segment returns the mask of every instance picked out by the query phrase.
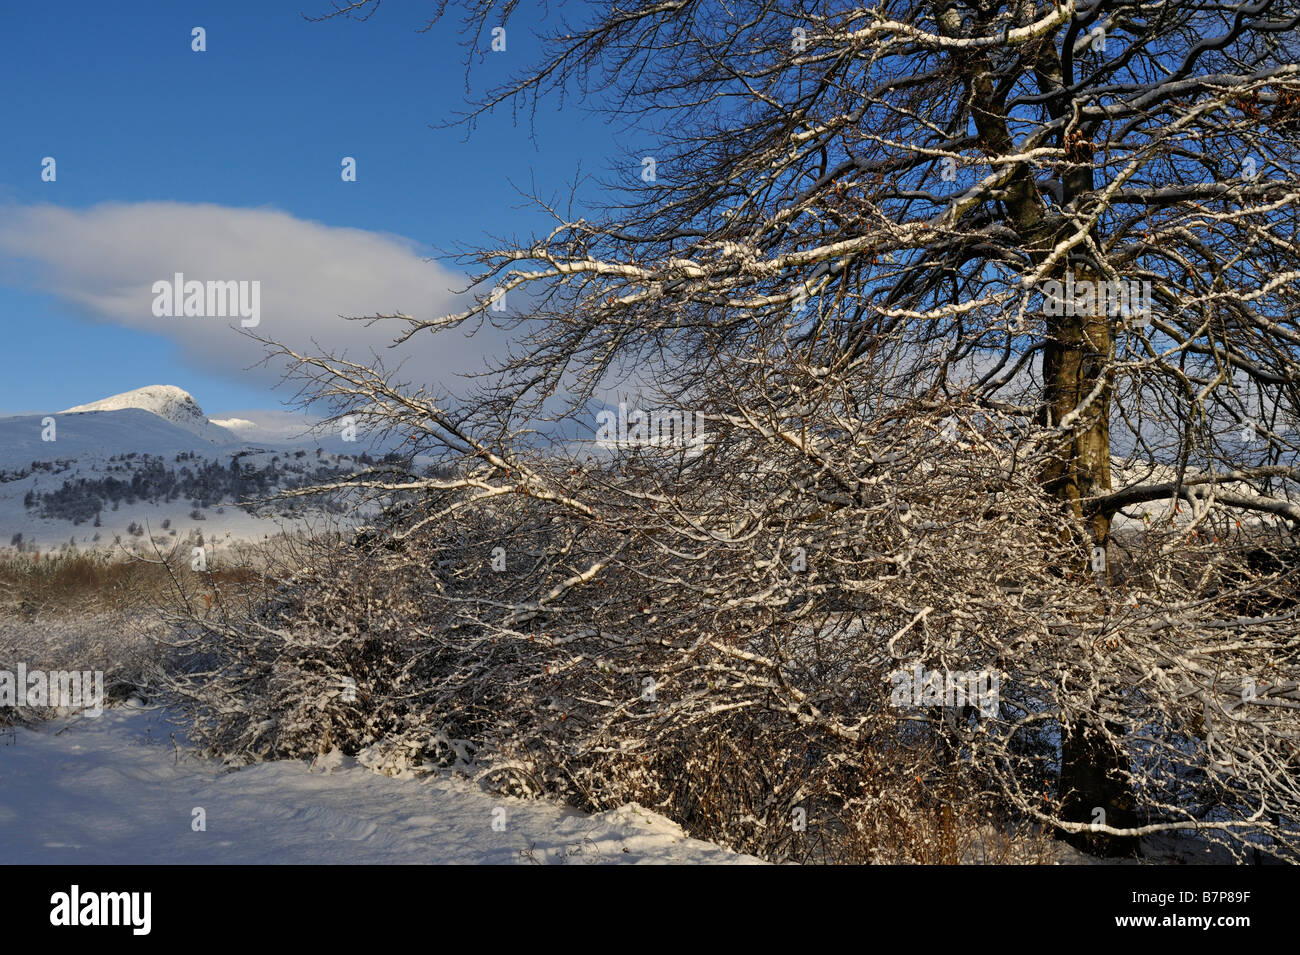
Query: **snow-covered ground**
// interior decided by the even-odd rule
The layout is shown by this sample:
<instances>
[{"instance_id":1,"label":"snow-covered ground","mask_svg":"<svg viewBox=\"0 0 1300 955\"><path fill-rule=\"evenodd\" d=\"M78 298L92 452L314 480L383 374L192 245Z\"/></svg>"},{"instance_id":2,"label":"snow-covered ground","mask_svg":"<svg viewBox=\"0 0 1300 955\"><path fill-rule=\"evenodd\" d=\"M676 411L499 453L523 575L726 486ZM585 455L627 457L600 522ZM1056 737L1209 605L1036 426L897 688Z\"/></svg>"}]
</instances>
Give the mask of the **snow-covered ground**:
<instances>
[{"instance_id":1,"label":"snow-covered ground","mask_svg":"<svg viewBox=\"0 0 1300 955\"><path fill-rule=\"evenodd\" d=\"M35 729L0 730L0 860L6 863L53 864L395 863L540 864L638 863L751 864L760 861L684 835L675 823L634 805L592 816L549 802L497 797L461 778L388 778L338 758L327 769L298 762L270 762L227 772L216 762L195 759L174 743L160 710L130 704L106 710L100 718L51 721ZM196 809L202 809L207 829L195 832Z\"/></svg>"}]
</instances>

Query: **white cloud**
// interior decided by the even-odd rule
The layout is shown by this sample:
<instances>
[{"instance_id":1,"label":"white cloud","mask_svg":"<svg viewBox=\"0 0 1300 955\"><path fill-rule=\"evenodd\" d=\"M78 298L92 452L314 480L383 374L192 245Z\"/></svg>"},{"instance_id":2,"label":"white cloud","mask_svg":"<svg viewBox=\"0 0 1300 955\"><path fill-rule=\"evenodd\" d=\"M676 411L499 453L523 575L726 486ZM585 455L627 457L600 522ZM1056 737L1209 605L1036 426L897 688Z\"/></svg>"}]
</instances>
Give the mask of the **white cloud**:
<instances>
[{"instance_id":1,"label":"white cloud","mask_svg":"<svg viewBox=\"0 0 1300 955\"><path fill-rule=\"evenodd\" d=\"M455 375L481 369L485 352L503 349L506 337L487 326L471 339L459 333L440 334L434 348L423 334L401 349L385 351L402 324L346 322L338 316L401 312L427 319L455 310L463 277L426 258L417 244L399 236L308 221L274 209L168 202L104 203L84 210L39 204L0 211L0 266L12 281L55 295L91 318L174 339L184 362L195 368L271 382L279 379L279 367L246 370L264 356L261 346L240 334L238 318L160 318L152 315L153 283L183 272L186 279L261 282L261 323L252 331L300 350L346 349L350 358L365 360L373 349L389 364L406 357L402 378L458 390Z\"/></svg>"}]
</instances>

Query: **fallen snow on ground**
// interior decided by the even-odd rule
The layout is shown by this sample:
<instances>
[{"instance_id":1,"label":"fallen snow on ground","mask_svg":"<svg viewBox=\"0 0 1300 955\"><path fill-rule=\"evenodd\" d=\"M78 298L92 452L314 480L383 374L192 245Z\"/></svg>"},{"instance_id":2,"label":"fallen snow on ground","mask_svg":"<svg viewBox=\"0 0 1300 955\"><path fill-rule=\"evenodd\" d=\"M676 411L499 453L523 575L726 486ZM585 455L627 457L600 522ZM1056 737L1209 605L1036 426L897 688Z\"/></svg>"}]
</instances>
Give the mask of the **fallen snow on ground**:
<instances>
[{"instance_id":1,"label":"fallen snow on ground","mask_svg":"<svg viewBox=\"0 0 1300 955\"><path fill-rule=\"evenodd\" d=\"M684 835L675 823L635 805L592 816L553 803L493 796L460 778L392 779L351 764L313 772L304 762L279 761L224 772L216 762L194 759L175 746L160 711L131 704L106 710L100 718L51 721L35 729L0 729L0 862L45 864L404 863L699 863L742 864L760 861ZM193 831L196 808L205 814L206 831Z\"/></svg>"}]
</instances>

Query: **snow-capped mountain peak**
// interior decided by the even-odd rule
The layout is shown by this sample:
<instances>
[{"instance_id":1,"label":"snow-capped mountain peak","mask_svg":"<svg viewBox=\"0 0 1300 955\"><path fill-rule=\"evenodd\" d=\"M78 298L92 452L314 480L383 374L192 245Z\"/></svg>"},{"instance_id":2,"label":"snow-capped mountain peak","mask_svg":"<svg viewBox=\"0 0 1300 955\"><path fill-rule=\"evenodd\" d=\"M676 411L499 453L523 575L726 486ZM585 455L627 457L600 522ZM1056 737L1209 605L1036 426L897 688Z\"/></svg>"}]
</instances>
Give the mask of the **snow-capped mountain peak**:
<instances>
[{"instance_id":1,"label":"snow-capped mountain peak","mask_svg":"<svg viewBox=\"0 0 1300 955\"><path fill-rule=\"evenodd\" d=\"M126 409L139 409L151 412L207 440L219 443L226 443L238 440L233 433L209 421L196 401L189 393L174 385L151 385L64 410L63 414L103 411L118 411Z\"/></svg>"}]
</instances>

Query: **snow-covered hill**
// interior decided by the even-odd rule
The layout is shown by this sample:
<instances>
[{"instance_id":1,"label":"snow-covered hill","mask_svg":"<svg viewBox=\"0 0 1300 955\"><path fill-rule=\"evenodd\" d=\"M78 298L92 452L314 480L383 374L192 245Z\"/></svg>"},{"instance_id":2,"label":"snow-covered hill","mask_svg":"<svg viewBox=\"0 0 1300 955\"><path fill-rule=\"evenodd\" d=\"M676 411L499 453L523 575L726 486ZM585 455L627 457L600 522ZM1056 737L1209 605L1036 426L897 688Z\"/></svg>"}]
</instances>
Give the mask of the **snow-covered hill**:
<instances>
[{"instance_id":1,"label":"snow-covered hill","mask_svg":"<svg viewBox=\"0 0 1300 955\"><path fill-rule=\"evenodd\" d=\"M229 444L240 440L235 434L211 422L204 414L197 402L189 393L174 385L151 385L66 409L60 413L65 415L92 412L138 409L152 413L214 444Z\"/></svg>"},{"instance_id":2,"label":"snow-covered hill","mask_svg":"<svg viewBox=\"0 0 1300 955\"><path fill-rule=\"evenodd\" d=\"M15 470L37 460L104 458L133 452L166 455L184 452L201 452L210 456L233 449L241 442L231 434L224 445L216 445L193 432L149 411L133 408L119 410L17 416L0 418L0 469ZM53 418L53 428L49 427L46 418Z\"/></svg>"},{"instance_id":3,"label":"snow-covered hill","mask_svg":"<svg viewBox=\"0 0 1300 955\"><path fill-rule=\"evenodd\" d=\"M317 502L304 498L290 506L235 507L236 502L266 499L282 489L317 483L366 466L372 460L364 441L327 440L317 444L250 439L212 423L189 393L173 385L154 385L53 413L0 417L0 543L30 552L75 546L82 548L148 547L150 538L185 538L201 532L207 539L258 540L315 520Z\"/></svg>"}]
</instances>

